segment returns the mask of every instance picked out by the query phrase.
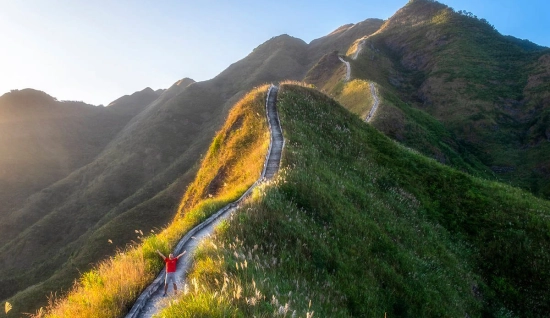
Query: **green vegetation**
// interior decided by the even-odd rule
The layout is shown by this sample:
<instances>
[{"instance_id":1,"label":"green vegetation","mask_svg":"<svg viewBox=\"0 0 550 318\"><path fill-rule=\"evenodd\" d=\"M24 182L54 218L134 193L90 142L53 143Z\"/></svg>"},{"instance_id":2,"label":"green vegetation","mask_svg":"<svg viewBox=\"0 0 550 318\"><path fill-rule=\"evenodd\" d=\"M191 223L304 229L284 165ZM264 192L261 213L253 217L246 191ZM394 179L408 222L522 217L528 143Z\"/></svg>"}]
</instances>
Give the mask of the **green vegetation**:
<instances>
[{"instance_id":1,"label":"green vegetation","mask_svg":"<svg viewBox=\"0 0 550 318\"><path fill-rule=\"evenodd\" d=\"M482 317L542 316L550 311L547 287L550 283L550 203L519 189L473 177L438 163L395 143L319 92L299 86L283 85L279 93L278 107L286 140L282 168L276 180L258 188L232 219L218 228L216 237L200 246L186 291L158 316L163 317L255 316L344 317L354 316L381 317L386 313L390 317Z\"/></svg>"},{"instance_id":2,"label":"green vegetation","mask_svg":"<svg viewBox=\"0 0 550 318\"><path fill-rule=\"evenodd\" d=\"M116 317L125 313L142 290L154 277L163 265L155 250L159 249L165 253L169 252L183 234L215 212L221 207L238 198L260 176L269 141L269 134L265 117L265 103L266 85L254 90L243 98L231 111L225 124L215 137L214 141L218 140L222 143L214 142L205 157L195 181L190 185L186 194L182 201L176 217L171 224L159 233L149 235L137 230L139 242L107 260L102 262L94 269L83 274L66 297L51 300L47 310L36 313L36 317ZM212 173L213 171L224 172L223 174Z\"/></svg>"},{"instance_id":3,"label":"green vegetation","mask_svg":"<svg viewBox=\"0 0 550 318\"><path fill-rule=\"evenodd\" d=\"M148 93L138 92L139 100L135 100L131 110L114 107L98 107L79 102L58 101L44 92L28 89L12 91L0 97L0 153L4 154L0 159L0 230L0 247L34 219L29 217L23 225L15 221L11 214L25 204L26 199L34 193L65 177L75 170L91 162L117 133L126 125L133 115L141 110L157 96L154 92Z\"/></svg>"},{"instance_id":4,"label":"green vegetation","mask_svg":"<svg viewBox=\"0 0 550 318\"><path fill-rule=\"evenodd\" d=\"M374 100L370 89L369 82L362 80L356 79L341 85L336 85L335 88L334 96L337 101L351 112L357 114L360 118L365 119L372 107Z\"/></svg>"},{"instance_id":5,"label":"green vegetation","mask_svg":"<svg viewBox=\"0 0 550 318\"><path fill-rule=\"evenodd\" d=\"M476 157L467 150L445 126L427 113L409 106L398 97L392 89L382 87L377 89L381 101L377 114L370 123L384 134L401 143L443 163L471 174L489 179L494 179L492 172ZM367 78L380 76L370 60L350 60L353 72L358 78L346 83L341 80L337 82L329 82L323 86L340 104L353 113L364 119L372 107L373 101L368 81L361 78ZM363 54L370 54L368 43Z\"/></svg>"},{"instance_id":6,"label":"green vegetation","mask_svg":"<svg viewBox=\"0 0 550 318\"><path fill-rule=\"evenodd\" d=\"M459 141L455 135L441 123L425 112L411 107L400 100L396 95L385 89L379 89L383 102L380 107L380 115L373 120L373 125L382 132L403 144L414 149L427 156L452 167L476 176L488 179L495 179L493 173Z\"/></svg>"},{"instance_id":7,"label":"green vegetation","mask_svg":"<svg viewBox=\"0 0 550 318\"><path fill-rule=\"evenodd\" d=\"M459 154L467 153L470 158L486 167L477 172L481 175L492 175L486 171L490 168L499 179L527 189L542 197L550 197L548 175L541 166L547 166L548 148L542 134L533 134L539 124L538 120L548 107L547 81L542 80L548 72L547 58L549 50L500 35L486 20L478 19L472 13L455 10L435 1L417 0L410 2L383 25L378 33L368 38L365 50L352 65L353 77L374 81L405 103L425 112L441 123L452 137L452 142L443 147L436 143L431 145L439 151L448 146ZM418 148L421 152L430 155L424 149ZM408 144L406 137L401 142Z\"/></svg>"},{"instance_id":8,"label":"green vegetation","mask_svg":"<svg viewBox=\"0 0 550 318\"><path fill-rule=\"evenodd\" d=\"M323 56L308 72L304 78L304 82L314 85L321 91L326 92L331 91L332 94L335 90L334 87L341 87L343 84L343 80L346 74L346 66L341 62L337 51L334 51Z\"/></svg>"}]
</instances>

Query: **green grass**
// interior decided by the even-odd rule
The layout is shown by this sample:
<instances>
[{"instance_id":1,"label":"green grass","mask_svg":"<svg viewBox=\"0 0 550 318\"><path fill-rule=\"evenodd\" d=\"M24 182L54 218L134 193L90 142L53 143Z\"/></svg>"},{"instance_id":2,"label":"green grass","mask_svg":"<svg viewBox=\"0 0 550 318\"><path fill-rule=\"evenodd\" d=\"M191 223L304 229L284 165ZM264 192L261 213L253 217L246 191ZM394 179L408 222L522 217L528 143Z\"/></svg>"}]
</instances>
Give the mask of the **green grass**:
<instances>
[{"instance_id":1,"label":"green grass","mask_svg":"<svg viewBox=\"0 0 550 318\"><path fill-rule=\"evenodd\" d=\"M343 83L343 87L335 86L335 99L347 109L353 113L357 114L360 118L365 119L372 107L373 103L373 96L371 96L371 92L369 82L362 80L356 79L346 83Z\"/></svg>"},{"instance_id":2,"label":"green grass","mask_svg":"<svg viewBox=\"0 0 550 318\"><path fill-rule=\"evenodd\" d=\"M198 309L198 316L261 317L283 316L316 317L383 317L386 312L389 317L505 317L544 316L550 309L547 287L550 283L550 203L517 188L476 178L443 165L398 145L320 93L303 87L285 85L279 90L278 105L286 141L282 168L276 180L259 188L234 217L218 229L215 237L200 246L186 291L159 317L192 317Z\"/></svg>"},{"instance_id":3,"label":"green grass","mask_svg":"<svg viewBox=\"0 0 550 318\"><path fill-rule=\"evenodd\" d=\"M379 109L370 124L385 134L401 143L443 163L460 170L489 179L495 179L493 173L473 154L461 143L457 139L455 135L443 124L422 110L416 109L403 102L393 89L382 86L378 90L380 101ZM357 78L347 83L340 81L329 89L336 100L347 109L361 118L365 118L372 106L373 100L368 83L371 76L377 77L377 70L368 59L351 60L353 72ZM364 54L369 55L371 51L367 43Z\"/></svg>"},{"instance_id":4,"label":"green grass","mask_svg":"<svg viewBox=\"0 0 550 318\"><path fill-rule=\"evenodd\" d=\"M444 76L448 83L465 83L460 88L455 90L455 94L449 89L444 93L450 101L446 107L460 107L466 103L476 107L462 107L471 114L483 114L485 118L442 118L448 122L453 122L450 127L459 136L468 142L470 148L479 150L480 158L488 166L504 166L515 168L515 172L499 175L504 180L530 190L544 197L548 197L548 193L534 188L536 184L549 184L545 175L536 172L530 177L523 175L520 171L532 171L544 161L531 161L533 155L548 155L545 149L539 145L528 144L524 139L535 124L532 121L540 117L545 105L541 100L543 93L532 88L528 89L529 79L542 64L538 58L549 51L536 51L526 50L499 34L488 24L473 18L456 14L449 14L449 19L442 26L442 31L448 34L451 40L448 46L434 57L438 60L438 71L432 72L429 76ZM546 86L540 84L538 88ZM450 84L448 89L455 85Z\"/></svg>"},{"instance_id":5,"label":"green grass","mask_svg":"<svg viewBox=\"0 0 550 318\"><path fill-rule=\"evenodd\" d=\"M357 60L352 61L352 77L376 82L381 90L401 101L382 104L380 113L386 112L386 120L383 126L375 119L372 124L391 137L431 157L446 157L446 163L465 171L510 183L528 190L541 197L548 198L550 189L548 175L542 167L546 166L548 154L545 135L540 130L548 99L548 49L525 44L515 39L501 35L486 21L464 14L435 1L417 0L410 2L386 22L377 33L369 37ZM441 141L425 123L428 116L440 122L447 136ZM419 122L399 104L405 104L425 112L424 118ZM390 97L384 96L387 102Z\"/></svg>"}]
</instances>

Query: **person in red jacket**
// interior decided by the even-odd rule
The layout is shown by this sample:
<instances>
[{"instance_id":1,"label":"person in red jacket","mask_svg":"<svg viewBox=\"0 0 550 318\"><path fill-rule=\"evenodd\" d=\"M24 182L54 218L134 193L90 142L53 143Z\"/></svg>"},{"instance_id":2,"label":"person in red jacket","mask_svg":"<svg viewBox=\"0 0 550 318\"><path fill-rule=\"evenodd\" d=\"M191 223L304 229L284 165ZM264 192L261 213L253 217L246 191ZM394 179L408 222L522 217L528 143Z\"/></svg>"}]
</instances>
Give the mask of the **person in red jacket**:
<instances>
[{"instance_id":1,"label":"person in red jacket","mask_svg":"<svg viewBox=\"0 0 550 318\"><path fill-rule=\"evenodd\" d=\"M173 284L175 294L177 292L176 278L175 276L176 268L178 259L185 254L186 250L175 258L171 252L168 257L165 257L159 250L155 250L163 259L166 265L166 274L165 279L164 292L163 296L166 296L168 285L171 281Z\"/></svg>"}]
</instances>

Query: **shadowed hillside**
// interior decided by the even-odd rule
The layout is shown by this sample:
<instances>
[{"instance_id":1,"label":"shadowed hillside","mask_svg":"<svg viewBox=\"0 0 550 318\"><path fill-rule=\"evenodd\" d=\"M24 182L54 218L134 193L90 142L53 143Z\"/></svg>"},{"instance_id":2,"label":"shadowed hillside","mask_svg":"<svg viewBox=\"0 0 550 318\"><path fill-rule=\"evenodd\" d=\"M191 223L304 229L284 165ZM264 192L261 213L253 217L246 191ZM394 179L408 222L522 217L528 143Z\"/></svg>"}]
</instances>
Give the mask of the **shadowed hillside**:
<instances>
[{"instance_id":1,"label":"shadowed hillside","mask_svg":"<svg viewBox=\"0 0 550 318\"><path fill-rule=\"evenodd\" d=\"M0 169L0 224L32 194L65 177L75 170L92 161L129 120L159 95L151 90L133 93L131 103L123 109L117 106L113 107L97 107L79 102L59 101L43 92L30 89L10 92L0 97ZM0 246L12 233L3 229L0 235Z\"/></svg>"},{"instance_id":2,"label":"shadowed hillside","mask_svg":"<svg viewBox=\"0 0 550 318\"><path fill-rule=\"evenodd\" d=\"M367 20L354 24L345 25L337 29L328 35L312 41L311 42L308 47L308 57L311 63L313 63L308 66L311 67L325 54L335 51L343 53L347 52L349 47L358 39L373 34L380 28L384 21L379 19L367 19Z\"/></svg>"},{"instance_id":3,"label":"shadowed hillside","mask_svg":"<svg viewBox=\"0 0 550 318\"><path fill-rule=\"evenodd\" d=\"M125 114L131 118L141 112L146 106L150 104L158 98L165 90L160 90L154 91L148 87L141 91L128 95L121 97L110 103L107 107L113 111Z\"/></svg>"}]
</instances>

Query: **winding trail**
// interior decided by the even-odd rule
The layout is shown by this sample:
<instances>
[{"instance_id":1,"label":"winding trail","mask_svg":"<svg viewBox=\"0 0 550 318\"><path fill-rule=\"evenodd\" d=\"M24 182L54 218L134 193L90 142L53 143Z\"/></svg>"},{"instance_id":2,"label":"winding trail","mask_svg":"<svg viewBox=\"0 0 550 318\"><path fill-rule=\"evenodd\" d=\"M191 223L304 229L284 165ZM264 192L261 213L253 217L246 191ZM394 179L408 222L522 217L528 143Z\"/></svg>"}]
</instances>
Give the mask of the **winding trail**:
<instances>
[{"instance_id":1,"label":"winding trail","mask_svg":"<svg viewBox=\"0 0 550 318\"><path fill-rule=\"evenodd\" d=\"M263 169L260 178L236 201L227 205L203 222L188 232L179 242L173 252L175 256L185 251L186 253L179 259L176 273L177 281L177 285L182 289L186 279L186 275L192 264L194 251L203 238L210 236L217 224L228 218L231 214L252 191L256 186L265 180L271 179L279 170L281 156L284 145L284 140L276 107L276 102L278 90L277 86L271 85L267 93L266 112L271 135L270 142ZM125 318L139 318L151 317L156 314L169 303L171 297L162 297L163 292L165 269L163 269L154 280L142 293L138 298ZM168 292L172 295L172 286L170 286Z\"/></svg>"},{"instance_id":2,"label":"winding trail","mask_svg":"<svg viewBox=\"0 0 550 318\"><path fill-rule=\"evenodd\" d=\"M357 48L355 52L352 57L353 60L357 59L358 56L361 51L362 50L364 45L366 41L367 40L363 39L357 44Z\"/></svg>"},{"instance_id":3,"label":"winding trail","mask_svg":"<svg viewBox=\"0 0 550 318\"><path fill-rule=\"evenodd\" d=\"M351 76L351 67L349 62L345 61L342 57L338 56L338 57L342 63L343 62L346 66L346 72L345 81L349 81Z\"/></svg>"},{"instance_id":4,"label":"winding trail","mask_svg":"<svg viewBox=\"0 0 550 318\"><path fill-rule=\"evenodd\" d=\"M372 119L378 107L380 101L374 83L371 82L370 84L370 88L371 94L373 97L374 101L370 111L365 120L366 122L370 122Z\"/></svg>"},{"instance_id":5,"label":"winding trail","mask_svg":"<svg viewBox=\"0 0 550 318\"><path fill-rule=\"evenodd\" d=\"M366 122L370 122L376 112L380 102L374 83L370 82L370 91L374 101L370 111L365 120ZM349 62L344 60L341 56L338 56L341 62L343 62L346 66L346 71L345 82L349 81L351 77L351 66ZM366 41L366 40L361 40L358 44L357 50L351 57L354 61L358 56L362 49Z\"/></svg>"}]
</instances>

